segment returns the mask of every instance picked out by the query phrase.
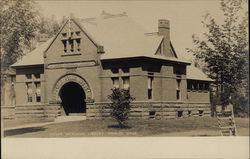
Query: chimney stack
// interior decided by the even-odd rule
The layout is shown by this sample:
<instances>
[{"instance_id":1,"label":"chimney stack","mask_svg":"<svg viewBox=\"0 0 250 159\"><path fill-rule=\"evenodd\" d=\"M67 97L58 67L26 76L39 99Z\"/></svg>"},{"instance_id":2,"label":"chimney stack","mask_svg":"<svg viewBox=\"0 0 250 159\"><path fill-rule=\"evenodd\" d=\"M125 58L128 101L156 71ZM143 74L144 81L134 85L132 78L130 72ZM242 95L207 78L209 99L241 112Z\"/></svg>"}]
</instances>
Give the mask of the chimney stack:
<instances>
[{"instance_id":1,"label":"chimney stack","mask_svg":"<svg viewBox=\"0 0 250 159\"><path fill-rule=\"evenodd\" d=\"M158 34L163 36L164 40L163 41L164 54L169 57L172 56L170 50L170 24L169 20L163 19L159 19L158 22Z\"/></svg>"}]
</instances>

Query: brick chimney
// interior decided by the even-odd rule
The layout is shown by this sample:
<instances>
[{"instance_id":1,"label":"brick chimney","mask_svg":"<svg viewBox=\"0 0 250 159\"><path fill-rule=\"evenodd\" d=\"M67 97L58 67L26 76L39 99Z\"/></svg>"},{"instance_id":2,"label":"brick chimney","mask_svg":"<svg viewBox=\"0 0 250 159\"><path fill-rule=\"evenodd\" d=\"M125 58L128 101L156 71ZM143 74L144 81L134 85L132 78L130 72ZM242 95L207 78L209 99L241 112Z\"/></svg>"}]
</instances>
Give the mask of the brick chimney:
<instances>
[{"instance_id":1,"label":"brick chimney","mask_svg":"<svg viewBox=\"0 0 250 159\"><path fill-rule=\"evenodd\" d=\"M163 46L164 50L164 54L168 57L171 57L172 55L170 51L170 25L169 20L163 19L159 19L158 22L158 34L163 36L164 37Z\"/></svg>"}]
</instances>

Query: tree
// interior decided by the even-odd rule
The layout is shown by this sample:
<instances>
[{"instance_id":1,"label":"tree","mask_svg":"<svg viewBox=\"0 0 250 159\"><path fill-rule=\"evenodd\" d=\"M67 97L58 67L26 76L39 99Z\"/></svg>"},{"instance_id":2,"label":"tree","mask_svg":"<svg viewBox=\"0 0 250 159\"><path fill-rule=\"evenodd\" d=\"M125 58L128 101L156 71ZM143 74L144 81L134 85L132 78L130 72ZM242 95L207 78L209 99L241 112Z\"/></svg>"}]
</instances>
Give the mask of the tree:
<instances>
[{"instance_id":1,"label":"tree","mask_svg":"<svg viewBox=\"0 0 250 159\"><path fill-rule=\"evenodd\" d=\"M35 37L38 26L38 12L34 8L34 4L32 0L20 0L14 1L2 0L0 3L0 29L1 45L0 43L1 51L1 57L2 67L6 68L10 65L17 61L17 59L24 55L25 51L23 50L28 50L31 46L31 40Z\"/></svg>"},{"instance_id":2,"label":"tree","mask_svg":"<svg viewBox=\"0 0 250 159\"><path fill-rule=\"evenodd\" d=\"M245 2L242 0L221 0L220 4L224 17L223 25L218 24L211 14L207 14L202 22L203 26L209 31L203 34L205 38L202 40L194 35L193 36L193 42L195 45L195 49L188 49L188 52L192 53L207 75L211 78L215 80L214 83L216 87L216 92L215 96L218 97L216 103L224 106L227 105L230 100L229 99L237 94L236 98L245 96L247 98L246 92L247 88L248 76L248 58L249 54L248 49L248 40L247 36L248 24L247 13L243 16L239 16L242 10L242 7Z\"/></svg>"},{"instance_id":3,"label":"tree","mask_svg":"<svg viewBox=\"0 0 250 159\"><path fill-rule=\"evenodd\" d=\"M108 98L111 102L108 106L110 110L110 114L118 123L120 127L120 128L124 128L126 126L125 122L128 118L129 113L131 108L130 104L135 98L130 95L129 90L123 89L115 88L113 89L112 90L112 94L108 96Z\"/></svg>"},{"instance_id":4,"label":"tree","mask_svg":"<svg viewBox=\"0 0 250 159\"><path fill-rule=\"evenodd\" d=\"M65 18L63 18L62 22L60 22L57 20L56 20L54 16L48 17L50 18L44 17L41 15L40 14L39 28L39 30L38 28L40 34L46 34L50 37L54 36L59 30L62 24L65 20Z\"/></svg>"}]
</instances>

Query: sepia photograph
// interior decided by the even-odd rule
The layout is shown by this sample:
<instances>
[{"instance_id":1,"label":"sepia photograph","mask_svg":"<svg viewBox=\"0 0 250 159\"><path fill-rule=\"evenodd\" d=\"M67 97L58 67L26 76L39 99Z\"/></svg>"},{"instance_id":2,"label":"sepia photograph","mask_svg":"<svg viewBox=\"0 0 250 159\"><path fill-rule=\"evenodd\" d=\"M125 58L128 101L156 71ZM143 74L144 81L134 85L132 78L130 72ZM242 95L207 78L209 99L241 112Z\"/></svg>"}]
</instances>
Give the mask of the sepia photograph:
<instances>
[{"instance_id":1,"label":"sepia photograph","mask_svg":"<svg viewBox=\"0 0 250 159\"><path fill-rule=\"evenodd\" d=\"M249 158L249 51L248 0L193 0L129 1L33 0L0 0L0 47L1 69L1 130L2 158L33 158L155 158ZM41 146L45 149L43 153L39 150L27 151ZM80 153L63 153L63 151L75 151ZM189 151L192 145L198 149ZM100 155L108 153L113 155ZM71 143L64 146L65 142ZM53 156L59 152L59 156Z\"/></svg>"}]
</instances>

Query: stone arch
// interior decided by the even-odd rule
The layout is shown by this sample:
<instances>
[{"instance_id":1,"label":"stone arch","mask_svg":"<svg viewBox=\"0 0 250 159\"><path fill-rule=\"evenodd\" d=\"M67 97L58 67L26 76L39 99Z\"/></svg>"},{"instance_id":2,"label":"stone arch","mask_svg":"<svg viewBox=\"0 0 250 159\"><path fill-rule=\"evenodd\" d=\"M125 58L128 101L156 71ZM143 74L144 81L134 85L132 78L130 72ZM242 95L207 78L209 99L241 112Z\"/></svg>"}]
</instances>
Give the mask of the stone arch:
<instances>
[{"instance_id":1,"label":"stone arch","mask_svg":"<svg viewBox=\"0 0 250 159\"><path fill-rule=\"evenodd\" d=\"M52 93L52 101L54 101L58 103L60 103L61 99L60 101L59 93L61 89L66 83L73 82L77 83L81 86L85 93L86 97L85 102L86 100L86 103L90 102L94 102L94 97L91 89L89 85L86 81L85 79L80 76L76 74L67 74L59 78L54 86Z\"/></svg>"}]
</instances>

